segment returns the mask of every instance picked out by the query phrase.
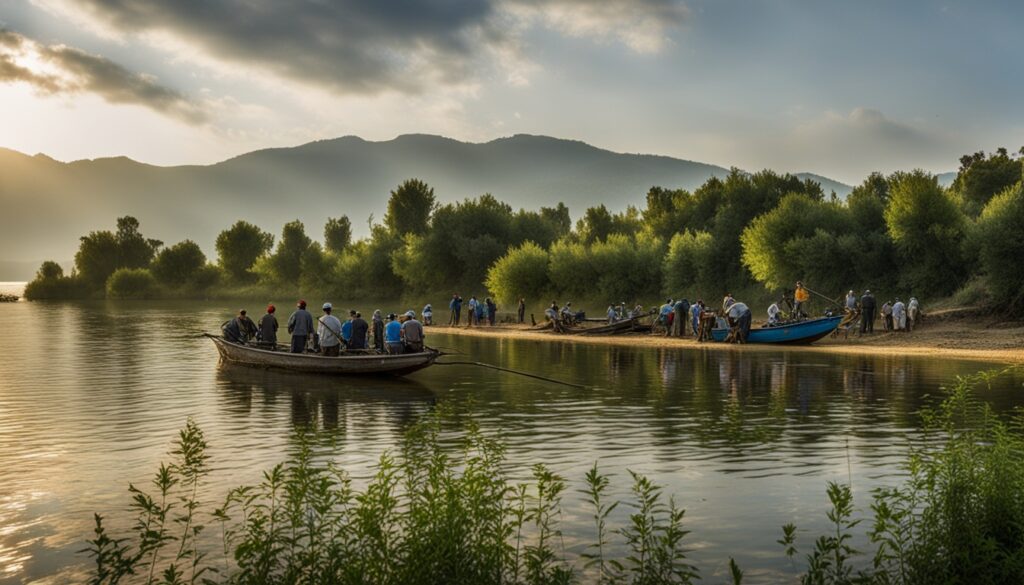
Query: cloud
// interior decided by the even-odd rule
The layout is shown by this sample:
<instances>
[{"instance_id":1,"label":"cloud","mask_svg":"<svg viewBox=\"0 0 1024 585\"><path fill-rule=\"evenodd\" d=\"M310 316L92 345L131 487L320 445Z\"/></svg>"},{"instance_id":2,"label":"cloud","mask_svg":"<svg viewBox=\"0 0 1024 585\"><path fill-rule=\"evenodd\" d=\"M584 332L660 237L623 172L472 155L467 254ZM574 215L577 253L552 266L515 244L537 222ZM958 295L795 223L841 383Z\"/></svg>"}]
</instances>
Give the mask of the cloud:
<instances>
[{"instance_id":1,"label":"cloud","mask_svg":"<svg viewBox=\"0 0 1024 585\"><path fill-rule=\"evenodd\" d=\"M677 0L509 0L509 6L514 10L519 10L542 25L559 31L570 36L619 41L638 53L658 53L670 42L671 33L684 24L689 16L689 11L685 4Z\"/></svg>"},{"instance_id":2,"label":"cloud","mask_svg":"<svg viewBox=\"0 0 1024 585\"><path fill-rule=\"evenodd\" d=\"M153 45L169 40L196 56L251 69L349 95L373 95L388 91L410 94L430 92L439 85L473 84L484 67L512 67L506 78L513 85L523 85L531 68L521 54L521 34L528 26L543 26L567 35L619 41L639 52L655 52L666 44L670 30L684 21L686 8L676 0L340 0L266 0L262 1L236 0L34 0L53 12L91 23L107 36L147 38Z\"/></svg>"},{"instance_id":3,"label":"cloud","mask_svg":"<svg viewBox=\"0 0 1024 585\"><path fill-rule=\"evenodd\" d=\"M51 95L58 94L93 93L112 103L140 105L191 124L203 123L207 116L203 109L180 93L159 83L153 76L133 72L106 58L64 45L44 45L15 32L0 28L0 82L25 82L41 93Z\"/></svg>"}]
</instances>

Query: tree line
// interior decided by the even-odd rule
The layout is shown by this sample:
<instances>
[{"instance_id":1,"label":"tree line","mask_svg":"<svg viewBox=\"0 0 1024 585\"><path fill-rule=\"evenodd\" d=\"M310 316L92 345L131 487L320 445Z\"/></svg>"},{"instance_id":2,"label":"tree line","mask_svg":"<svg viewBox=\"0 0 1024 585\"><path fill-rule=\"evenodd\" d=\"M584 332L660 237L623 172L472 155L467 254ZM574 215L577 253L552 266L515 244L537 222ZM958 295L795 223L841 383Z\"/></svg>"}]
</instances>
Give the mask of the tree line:
<instances>
[{"instance_id":1,"label":"tree line","mask_svg":"<svg viewBox=\"0 0 1024 585\"><path fill-rule=\"evenodd\" d=\"M772 293L801 279L835 295L851 287L910 294L933 300L963 289L980 290L985 300L1018 313L1024 310L1024 275L1016 267L1024 253L1024 188L1021 183L1024 149L1014 154L1001 149L962 156L957 177L948 189L923 170L869 175L845 200L824 194L819 183L767 170L751 174L734 169L725 178L711 178L694 191L651 187L643 207L613 213L604 204L588 208L574 224L565 204L518 211L489 194L450 203L438 203L432 187L417 179L408 179L391 192L382 222L369 221L370 235L354 241L348 216L328 219L321 241L315 241L297 219L284 225L279 237L242 220L217 235L217 260L212 263L190 239L170 246L143 236L136 218L119 218L116 231L97 231L81 238L73 273L66 276L58 264L46 261L25 291L28 298L193 296L247 290L318 293L356 297L394 298L486 290L505 303L523 297L536 301L551 296L620 301L688 293L712 296L758 286Z\"/></svg>"}]
</instances>

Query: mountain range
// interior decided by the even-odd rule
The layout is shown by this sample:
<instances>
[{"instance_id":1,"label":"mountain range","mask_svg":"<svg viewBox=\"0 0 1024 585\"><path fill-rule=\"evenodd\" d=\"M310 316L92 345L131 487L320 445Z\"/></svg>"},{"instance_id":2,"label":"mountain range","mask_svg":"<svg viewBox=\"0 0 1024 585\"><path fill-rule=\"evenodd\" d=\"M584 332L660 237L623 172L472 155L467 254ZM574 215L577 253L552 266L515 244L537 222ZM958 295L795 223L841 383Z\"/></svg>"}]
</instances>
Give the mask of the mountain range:
<instances>
[{"instance_id":1,"label":"mountain range","mask_svg":"<svg viewBox=\"0 0 1024 585\"><path fill-rule=\"evenodd\" d=\"M588 207L603 203L613 210L642 204L650 186L694 189L710 177L727 175L728 168L658 155L615 153L578 141L522 134L483 143L468 143L433 135L414 134L376 143L352 136L313 142L294 147L259 150L211 165L155 166L120 157L61 162L42 154L31 156L10 149L0 150L0 281L29 279L43 258L66 262L73 256L80 236L94 230L112 229L116 216L133 215L140 220L143 234L170 243L192 238L213 258L215 235L241 218L277 234L286 221L301 219L312 237L319 238L325 219L348 214L357 236L367 234L368 217L382 218L390 191L406 178L420 178L432 186L440 203L490 193L517 208L533 209L565 201L576 218ZM845 197L852 187L818 175L803 173L798 176L820 182L824 190Z\"/></svg>"}]
</instances>

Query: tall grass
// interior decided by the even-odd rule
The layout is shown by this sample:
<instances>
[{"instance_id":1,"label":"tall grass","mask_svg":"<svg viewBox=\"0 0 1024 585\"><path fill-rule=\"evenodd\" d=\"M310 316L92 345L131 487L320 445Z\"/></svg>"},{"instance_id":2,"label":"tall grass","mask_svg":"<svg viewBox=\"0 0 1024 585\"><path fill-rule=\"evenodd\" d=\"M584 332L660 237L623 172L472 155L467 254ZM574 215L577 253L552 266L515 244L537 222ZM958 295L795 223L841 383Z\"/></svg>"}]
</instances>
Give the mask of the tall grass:
<instances>
[{"instance_id":1,"label":"tall grass","mask_svg":"<svg viewBox=\"0 0 1024 585\"><path fill-rule=\"evenodd\" d=\"M585 476L581 492L591 511L592 543L579 558L566 553L560 528L561 504L568 481L541 463L533 467L531 482L514 483L506 473L503 442L482 432L471 419L456 430L447 426L445 414L431 415L408 430L398 447L380 457L373 478L359 489L342 469L314 457L311 438L301 438L297 455L265 472L261 483L232 489L219 506L211 506L202 489L209 470L206 441L200 428L190 420L175 442L171 463L160 466L147 490L131 485L134 527L120 538L109 534L100 515L95 515L95 532L84 550L95 562L91 583L386 584L550 584L579 583L654 585L695 582L701 577L686 555L684 512L655 482L631 472L632 496L627 502L609 501L610 478L594 465ZM828 484L830 531L814 540L807 554L800 553L796 526L786 525L779 543L802 571L803 584L876 584L1021 583L1024 571L1024 417L997 418L973 393L999 373L985 373L959 379L939 406L922 411L925 430L919 445L908 454L906 481L874 493L870 516L859 517L849 485ZM872 550L858 551L850 544L856 532L866 530ZM613 510L628 505L628 521L618 528L609 525ZM743 570L730 558L728 578L736 585L743 581ZM206 530L217 531L218 547L210 547Z\"/></svg>"}]
</instances>

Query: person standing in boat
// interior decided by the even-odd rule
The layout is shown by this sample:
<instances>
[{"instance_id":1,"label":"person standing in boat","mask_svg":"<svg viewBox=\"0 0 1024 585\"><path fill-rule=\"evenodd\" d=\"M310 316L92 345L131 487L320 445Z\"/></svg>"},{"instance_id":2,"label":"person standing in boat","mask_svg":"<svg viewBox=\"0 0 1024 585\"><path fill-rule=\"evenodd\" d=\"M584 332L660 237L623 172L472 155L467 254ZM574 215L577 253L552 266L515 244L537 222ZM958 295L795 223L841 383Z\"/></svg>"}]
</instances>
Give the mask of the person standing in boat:
<instances>
[{"instance_id":1,"label":"person standing in boat","mask_svg":"<svg viewBox=\"0 0 1024 585\"><path fill-rule=\"evenodd\" d=\"M423 325L415 319L415 314L412 310L406 313L406 318L400 327L400 334L401 338L404 342L406 352L413 353L423 352L425 335Z\"/></svg>"},{"instance_id":2,"label":"person standing in boat","mask_svg":"<svg viewBox=\"0 0 1024 585\"><path fill-rule=\"evenodd\" d=\"M266 313L261 319L259 326L261 340L260 345L272 350L276 349L277 339L277 333L279 325L275 315L276 307L272 304L268 304Z\"/></svg>"},{"instance_id":3,"label":"person standing in boat","mask_svg":"<svg viewBox=\"0 0 1024 585\"><path fill-rule=\"evenodd\" d=\"M225 338L235 343L246 344L250 338L254 338L257 332L257 328L254 322L248 317L246 309L240 309L237 316L229 321L223 330Z\"/></svg>"},{"instance_id":4,"label":"person standing in boat","mask_svg":"<svg viewBox=\"0 0 1024 585\"><path fill-rule=\"evenodd\" d=\"M306 309L306 301L300 299L297 304L297 308L289 318L287 327L288 331L291 335L291 353L304 353L309 338L312 334L314 330L313 319L310 313Z\"/></svg>"},{"instance_id":5,"label":"person standing in boat","mask_svg":"<svg viewBox=\"0 0 1024 585\"><path fill-rule=\"evenodd\" d=\"M387 353L396 355L403 353L404 348L402 343L401 332L402 326L397 320L395 314L392 313L387 316L388 321L384 328L384 334L385 346Z\"/></svg>"},{"instance_id":6,"label":"person standing in boat","mask_svg":"<svg viewBox=\"0 0 1024 585\"><path fill-rule=\"evenodd\" d=\"M349 311L349 318L339 327L341 327L340 331L342 340L346 347L349 347L352 335L352 322L355 318L357 312L353 309Z\"/></svg>"},{"instance_id":7,"label":"person standing in boat","mask_svg":"<svg viewBox=\"0 0 1024 585\"><path fill-rule=\"evenodd\" d=\"M351 334L348 349L362 350L368 347L367 341L369 328L369 324L362 318L361 313L357 311L351 321Z\"/></svg>"},{"instance_id":8,"label":"person standing in boat","mask_svg":"<svg viewBox=\"0 0 1024 585\"><path fill-rule=\"evenodd\" d=\"M799 319L808 316L803 311L803 306L810 300L810 293L803 285L801 281L797 281L795 285L794 297L793 318Z\"/></svg>"},{"instance_id":9,"label":"person standing in boat","mask_svg":"<svg viewBox=\"0 0 1024 585\"><path fill-rule=\"evenodd\" d=\"M341 340L339 337L342 325L339 319L331 314L332 310L332 304L328 302L323 304L322 309L325 315L319 318L319 326L317 332L319 336L322 355L326 357L336 357L340 355Z\"/></svg>"},{"instance_id":10,"label":"person standing in boat","mask_svg":"<svg viewBox=\"0 0 1024 585\"><path fill-rule=\"evenodd\" d=\"M374 310L372 317L372 334L374 347L377 351L384 352L384 322L381 310Z\"/></svg>"}]
</instances>

